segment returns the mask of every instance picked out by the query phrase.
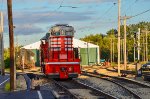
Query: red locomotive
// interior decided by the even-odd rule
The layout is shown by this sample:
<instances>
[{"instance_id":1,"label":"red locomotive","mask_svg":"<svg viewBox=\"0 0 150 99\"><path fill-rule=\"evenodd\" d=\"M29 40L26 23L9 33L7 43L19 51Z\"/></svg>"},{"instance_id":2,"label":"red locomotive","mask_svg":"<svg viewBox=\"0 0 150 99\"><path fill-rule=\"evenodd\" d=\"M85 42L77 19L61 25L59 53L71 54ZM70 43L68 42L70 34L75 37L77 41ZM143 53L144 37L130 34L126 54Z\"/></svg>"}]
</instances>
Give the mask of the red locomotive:
<instances>
[{"instance_id":1,"label":"red locomotive","mask_svg":"<svg viewBox=\"0 0 150 99\"><path fill-rule=\"evenodd\" d=\"M74 48L73 45L73 40L74 34L75 32L73 27L66 24L58 24L50 28L50 30L48 34L47 32L46 36L41 39L41 46L40 44L41 50L41 64L42 70L44 73L46 75L51 78L58 78L62 79L75 78L81 73L80 68L80 61L78 53L78 48Z\"/></svg>"}]
</instances>

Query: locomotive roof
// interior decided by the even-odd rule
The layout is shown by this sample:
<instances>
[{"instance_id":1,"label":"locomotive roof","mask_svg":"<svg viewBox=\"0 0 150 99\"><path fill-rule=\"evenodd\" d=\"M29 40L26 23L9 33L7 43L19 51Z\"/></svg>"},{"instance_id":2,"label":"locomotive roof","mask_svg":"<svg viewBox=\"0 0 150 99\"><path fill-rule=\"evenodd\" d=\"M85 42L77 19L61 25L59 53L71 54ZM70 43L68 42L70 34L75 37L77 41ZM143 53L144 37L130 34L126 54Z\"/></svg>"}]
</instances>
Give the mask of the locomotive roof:
<instances>
[{"instance_id":1,"label":"locomotive roof","mask_svg":"<svg viewBox=\"0 0 150 99\"><path fill-rule=\"evenodd\" d=\"M63 29L63 30L67 31L71 31L75 32L74 29L74 27L72 26L67 25L69 24L56 24L50 28L49 32L50 34L51 30L53 31L54 29L55 32ZM42 38L41 37L41 39L42 39ZM45 38L44 37L44 39L45 39Z\"/></svg>"},{"instance_id":2,"label":"locomotive roof","mask_svg":"<svg viewBox=\"0 0 150 99\"><path fill-rule=\"evenodd\" d=\"M67 24L57 24L54 26L70 26Z\"/></svg>"},{"instance_id":3,"label":"locomotive roof","mask_svg":"<svg viewBox=\"0 0 150 99\"><path fill-rule=\"evenodd\" d=\"M57 24L53 26L50 28L61 27L69 27L73 28L74 27L67 25L69 24Z\"/></svg>"},{"instance_id":4,"label":"locomotive roof","mask_svg":"<svg viewBox=\"0 0 150 99\"><path fill-rule=\"evenodd\" d=\"M46 35L39 40L44 40L48 39L48 38L50 35L50 33L46 33Z\"/></svg>"}]
</instances>

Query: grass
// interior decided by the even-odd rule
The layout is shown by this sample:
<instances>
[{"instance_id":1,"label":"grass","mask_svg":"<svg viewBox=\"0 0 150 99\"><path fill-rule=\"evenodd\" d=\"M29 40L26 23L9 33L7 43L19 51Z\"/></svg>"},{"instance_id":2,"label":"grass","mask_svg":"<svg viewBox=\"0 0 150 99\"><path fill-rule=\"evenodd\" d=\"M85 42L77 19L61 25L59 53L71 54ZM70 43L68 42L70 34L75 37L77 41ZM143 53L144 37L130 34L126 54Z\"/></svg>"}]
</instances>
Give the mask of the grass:
<instances>
[{"instance_id":1,"label":"grass","mask_svg":"<svg viewBox=\"0 0 150 99\"><path fill-rule=\"evenodd\" d=\"M10 68L5 68L5 72L11 73L10 72Z\"/></svg>"},{"instance_id":2,"label":"grass","mask_svg":"<svg viewBox=\"0 0 150 99\"><path fill-rule=\"evenodd\" d=\"M134 73L136 73L136 70L134 69L129 69Z\"/></svg>"},{"instance_id":3,"label":"grass","mask_svg":"<svg viewBox=\"0 0 150 99\"><path fill-rule=\"evenodd\" d=\"M5 72L10 73L10 68L5 68ZM16 69L16 72L19 72L23 70Z\"/></svg>"},{"instance_id":4,"label":"grass","mask_svg":"<svg viewBox=\"0 0 150 99\"><path fill-rule=\"evenodd\" d=\"M112 62L111 66L113 67L117 66L117 63L113 62Z\"/></svg>"},{"instance_id":5,"label":"grass","mask_svg":"<svg viewBox=\"0 0 150 99\"><path fill-rule=\"evenodd\" d=\"M140 62L140 64L146 64L146 62Z\"/></svg>"},{"instance_id":6,"label":"grass","mask_svg":"<svg viewBox=\"0 0 150 99\"><path fill-rule=\"evenodd\" d=\"M10 91L10 82L7 82L5 85L4 89L6 92Z\"/></svg>"}]
</instances>

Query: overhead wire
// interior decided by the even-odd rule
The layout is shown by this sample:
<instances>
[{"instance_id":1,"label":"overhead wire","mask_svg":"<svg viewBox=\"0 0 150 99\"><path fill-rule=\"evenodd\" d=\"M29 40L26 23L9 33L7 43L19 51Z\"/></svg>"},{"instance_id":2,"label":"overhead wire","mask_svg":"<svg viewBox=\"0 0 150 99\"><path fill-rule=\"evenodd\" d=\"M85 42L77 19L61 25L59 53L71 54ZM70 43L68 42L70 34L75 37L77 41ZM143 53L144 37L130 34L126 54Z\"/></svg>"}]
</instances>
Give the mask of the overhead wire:
<instances>
[{"instance_id":1,"label":"overhead wire","mask_svg":"<svg viewBox=\"0 0 150 99\"><path fill-rule=\"evenodd\" d=\"M116 5L116 3L112 3L114 4L109 8L99 17L93 22L91 23L96 23L97 21L98 20L102 18L107 14L108 14L111 9Z\"/></svg>"},{"instance_id":2,"label":"overhead wire","mask_svg":"<svg viewBox=\"0 0 150 99\"><path fill-rule=\"evenodd\" d=\"M58 7L51 12L56 13L59 9L60 9L62 5L65 0L61 0L61 2L60 2ZM42 16L40 19L40 16L38 20L42 19ZM51 14L53 13L49 13Z\"/></svg>"},{"instance_id":3,"label":"overhead wire","mask_svg":"<svg viewBox=\"0 0 150 99\"><path fill-rule=\"evenodd\" d=\"M134 1L128 6L124 12L126 16L126 12L138 2L140 0L136 0Z\"/></svg>"},{"instance_id":4,"label":"overhead wire","mask_svg":"<svg viewBox=\"0 0 150 99\"><path fill-rule=\"evenodd\" d=\"M146 10L137 14L134 15L127 19L130 19L141 15L146 13L150 11L150 9L149 9L147 10Z\"/></svg>"},{"instance_id":5,"label":"overhead wire","mask_svg":"<svg viewBox=\"0 0 150 99\"><path fill-rule=\"evenodd\" d=\"M57 6L59 7L54 10L55 11L59 10L62 6L62 5L65 0L62 0L59 6Z\"/></svg>"},{"instance_id":6,"label":"overhead wire","mask_svg":"<svg viewBox=\"0 0 150 99\"><path fill-rule=\"evenodd\" d=\"M130 9L130 13L131 11L132 13L133 9L131 9L139 0L136 0L134 1L127 7L125 11L124 10L125 15L127 15L127 11ZM130 17L128 23L132 22L131 21ZM132 15L131 14L131 16L132 16Z\"/></svg>"},{"instance_id":7,"label":"overhead wire","mask_svg":"<svg viewBox=\"0 0 150 99\"><path fill-rule=\"evenodd\" d=\"M113 3L113 5L108 8L104 13L93 22L91 22L92 25L96 25L93 23L97 23L97 19L98 20L102 18L108 14L117 3ZM79 30L82 30L82 32L86 29L87 30L92 28L89 27L83 27ZM101 22L101 23L106 24L110 23L114 23L114 21L110 22L110 21L105 22L107 21L103 22L105 21ZM91 27L94 28L96 27L94 26ZM115 20L115 22L116 22L116 21ZM90 24L90 26L91 26L91 25Z\"/></svg>"},{"instance_id":8,"label":"overhead wire","mask_svg":"<svg viewBox=\"0 0 150 99\"><path fill-rule=\"evenodd\" d=\"M150 9L146 10L142 12L135 15L131 16L131 18L139 16L146 13L150 11Z\"/></svg>"}]
</instances>

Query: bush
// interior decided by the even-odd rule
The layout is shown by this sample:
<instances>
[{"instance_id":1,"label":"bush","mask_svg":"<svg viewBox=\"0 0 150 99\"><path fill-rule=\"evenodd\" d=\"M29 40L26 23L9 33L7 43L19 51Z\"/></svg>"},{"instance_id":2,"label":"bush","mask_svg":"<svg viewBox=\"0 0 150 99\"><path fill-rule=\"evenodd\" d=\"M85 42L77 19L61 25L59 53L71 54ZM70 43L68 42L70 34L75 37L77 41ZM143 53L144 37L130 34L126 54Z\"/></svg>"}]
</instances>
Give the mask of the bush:
<instances>
[{"instance_id":1,"label":"bush","mask_svg":"<svg viewBox=\"0 0 150 99\"><path fill-rule=\"evenodd\" d=\"M4 88L6 88L4 90L6 91L10 91L10 83L8 82L6 83Z\"/></svg>"},{"instance_id":2,"label":"bush","mask_svg":"<svg viewBox=\"0 0 150 99\"><path fill-rule=\"evenodd\" d=\"M112 62L111 66L113 67L117 66L117 63L113 62Z\"/></svg>"},{"instance_id":3,"label":"bush","mask_svg":"<svg viewBox=\"0 0 150 99\"><path fill-rule=\"evenodd\" d=\"M5 65L5 68L9 68L10 66L10 58L6 58L4 61Z\"/></svg>"}]
</instances>

